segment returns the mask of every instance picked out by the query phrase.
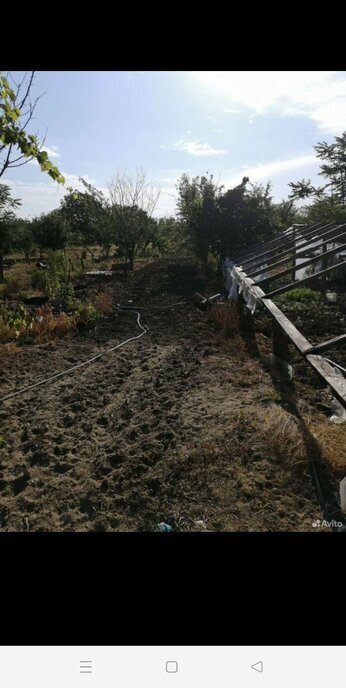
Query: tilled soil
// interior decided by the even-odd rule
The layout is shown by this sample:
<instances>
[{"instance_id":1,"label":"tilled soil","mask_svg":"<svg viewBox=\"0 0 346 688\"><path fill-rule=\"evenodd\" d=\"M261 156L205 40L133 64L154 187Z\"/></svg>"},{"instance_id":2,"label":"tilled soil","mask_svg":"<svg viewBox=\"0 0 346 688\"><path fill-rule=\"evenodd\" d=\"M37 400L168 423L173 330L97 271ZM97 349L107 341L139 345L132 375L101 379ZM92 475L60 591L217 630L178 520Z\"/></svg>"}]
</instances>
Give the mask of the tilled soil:
<instances>
[{"instance_id":1,"label":"tilled soil","mask_svg":"<svg viewBox=\"0 0 346 688\"><path fill-rule=\"evenodd\" d=\"M269 372L264 369L247 341L238 336L231 351L215 333L207 315L193 304L192 293L206 289L205 278L191 262L161 260L142 269L122 284L110 279L105 284L113 293L114 305L131 301L142 308L141 323L148 331L144 336L74 372L2 403L0 407L1 436L4 442L0 452L0 529L7 531L152 531L163 521L177 530L243 531L313 530L313 523L321 514L308 461L292 465L291 459L272 454L266 447L262 426L278 397ZM23 346L20 352L5 357L0 366L1 396L72 366L139 333L134 313L119 313L115 310L113 315L77 336L40 345Z\"/></svg>"}]
</instances>

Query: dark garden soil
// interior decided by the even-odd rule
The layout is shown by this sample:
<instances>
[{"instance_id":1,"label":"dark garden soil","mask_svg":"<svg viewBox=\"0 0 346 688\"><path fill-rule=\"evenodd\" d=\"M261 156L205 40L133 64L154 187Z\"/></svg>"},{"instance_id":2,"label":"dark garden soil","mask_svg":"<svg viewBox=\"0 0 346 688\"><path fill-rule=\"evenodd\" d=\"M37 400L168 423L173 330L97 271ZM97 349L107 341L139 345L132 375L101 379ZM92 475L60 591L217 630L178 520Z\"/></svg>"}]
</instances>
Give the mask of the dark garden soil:
<instances>
[{"instance_id":1,"label":"dark garden soil","mask_svg":"<svg viewBox=\"0 0 346 688\"><path fill-rule=\"evenodd\" d=\"M78 335L44 344L22 346L18 352L3 357L0 364L1 396L61 371L140 333L134 313L118 313L115 305L129 301L143 307L141 321L148 333L111 354L56 380L0 404L0 528L5 531L153 531L161 521L177 530L246 531L316 531L312 523L321 517L309 460L314 449L313 434L308 418L323 425L331 435L342 428L329 423L328 416L331 395L303 381L283 385L274 381L265 365L265 352L270 350L270 333L260 328L255 340L241 333L227 339L216 332L208 313L200 310L193 304L192 293L206 291L206 277L188 259L177 262L162 259L137 271L124 282L107 277L103 284L113 293L114 313ZM269 434L273 417L282 418L293 438L286 455ZM80 292L96 289L97 283L79 284ZM338 485L328 473L332 491Z\"/></svg>"}]
</instances>

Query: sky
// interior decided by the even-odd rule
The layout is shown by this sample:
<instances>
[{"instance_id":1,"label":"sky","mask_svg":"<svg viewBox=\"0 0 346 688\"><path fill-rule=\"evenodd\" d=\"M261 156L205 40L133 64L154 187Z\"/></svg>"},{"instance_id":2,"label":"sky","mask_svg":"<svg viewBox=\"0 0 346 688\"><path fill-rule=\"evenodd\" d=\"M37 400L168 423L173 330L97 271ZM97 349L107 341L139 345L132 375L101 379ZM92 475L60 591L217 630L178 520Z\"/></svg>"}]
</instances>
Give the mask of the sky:
<instances>
[{"instance_id":1,"label":"sky","mask_svg":"<svg viewBox=\"0 0 346 688\"><path fill-rule=\"evenodd\" d=\"M346 129L346 72L336 71L256 71L205 71L199 72L175 71L37 71L33 87L33 97L41 95L29 133L47 134L44 146L53 162L65 176L67 185L80 188L79 176L106 192L108 184L118 171L125 171L132 176L139 166L146 171L148 181L162 190L154 214L158 216L175 215L177 193L175 184L183 172L193 176L210 172L227 188L232 188L247 175L253 183L271 182L274 201L279 202L291 193L287 182L310 178L314 184L323 184L323 179L318 176L319 164L313 146L320 141L331 142ZM41 171L37 163L32 161L26 165L6 171L0 181L11 187L14 196L22 201L18 216L31 218L58 207L66 191ZM16 82L24 73L12 72Z\"/></svg>"}]
</instances>

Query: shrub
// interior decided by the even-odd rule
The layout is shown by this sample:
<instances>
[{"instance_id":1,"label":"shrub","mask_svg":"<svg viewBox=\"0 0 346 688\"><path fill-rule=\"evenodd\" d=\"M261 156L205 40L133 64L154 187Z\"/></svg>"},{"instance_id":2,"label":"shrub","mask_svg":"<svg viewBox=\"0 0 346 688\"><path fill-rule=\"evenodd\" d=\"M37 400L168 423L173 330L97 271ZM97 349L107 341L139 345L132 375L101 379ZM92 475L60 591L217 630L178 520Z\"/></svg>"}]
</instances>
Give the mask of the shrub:
<instances>
[{"instance_id":1,"label":"shrub","mask_svg":"<svg viewBox=\"0 0 346 688\"><path fill-rule=\"evenodd\" d=\"M94 298L94 305L97 311L102 314L107 314L112 313L113 309L113 303L111 294L105 290L99 290Z\"/></svg>"},{"instance_id":2,"label":"shrub","mask_svg":"<svg viewBox=\"0 0 346 688\"><path fill-rule=\"evenodd\" d=\"M50 299L59 299L68 302L73 298L74 294L73 286L71 282L70 275L71 268L68 260L63 251L50 251L48 257L48 264L49 266L47 270L35 270L32 276L32 286L43 290Z\"/></svg>"},{"instance_id":3,"label":"shrub","mask_svg":"<svg viewBox=\"0 0 346 688\"><path fill-rule=\"evenodd\" d=\"M0 342L3 343L11 341L17 338L22 338L31 331L33 323L33 319L23 305L16 305L14 308L3 303L0 308Z\"/></svg>"},{"instance_id":4,"label":"shrub","mask_svg":"<svg viewBox=\"0 0 346 688\"><path fill-rule=\"evenodd\" d=\"M98 319L99 319L100 315L97 311L93 303L89 302L80 302L75 305L75 323L85 325Z\"/></svg>"},{"instance_id":5,"label":"shrub","mask_svg":"<svg viewBox=\"0 0 346 688\"><path fill-rule=\"evenodd\" d=\"M45 342L55 336L61 337L70 332L76 330L76 322L74 316L69 316L65 313L61 313L55 317L50 307L46 304L36 310L36 316L35 321L32 327L32 334L36 342L41 343Z\"/></svg>"}]
</instances>

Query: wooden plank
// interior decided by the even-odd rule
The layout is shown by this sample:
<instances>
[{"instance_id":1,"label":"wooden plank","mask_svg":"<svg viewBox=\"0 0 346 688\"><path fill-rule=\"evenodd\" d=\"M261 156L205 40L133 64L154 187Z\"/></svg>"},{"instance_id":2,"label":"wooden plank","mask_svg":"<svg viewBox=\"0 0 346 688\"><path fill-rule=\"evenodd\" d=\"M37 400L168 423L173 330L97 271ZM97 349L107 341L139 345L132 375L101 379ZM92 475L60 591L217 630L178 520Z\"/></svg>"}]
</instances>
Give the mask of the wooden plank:
<instances>
[{"instance_id":1,"label":"wooden plank","mask_svg":"<svg viewBox=\"0 0 346 688\"><path fill-rule=\"evenodd\" d=\"M267 284L280 278L291 273L292 271L292 267L286 269L259 281L258 284L261 285ZM323 253L323 261L326 262L328 256L331 256L342 251L346 247L346 243L335 248L330 250ZM300 270L316 262L321 261L322 255L320 254L305 261L298 266ZM328 273L330 268L327 268L323 272ZM301 280L298 280L293 283L295 284L299 284ZM320 273L315 273L314 277L315 276Z\"/></svg>"},{"instance_id":2,"label":"wooden plank","mask_svg":"<svg viewBox=\"0 0 346 688\"><path fill-rule=\"evenodd\" d=\"M344 373L346 373L346 369L339 364L333 361L328 358L325 357L325 360L329 363L334 367L335 367Z\"/></svg>"},{"instance_id":3,"label":"wooden plank","mask_svg":"<svg viewBox=\"0 0 346 688\"><path fill-rule=\"evenodd\" d=\"M337 347L341 344L346 342L346 334L343 334L338 336L314 346L312 346L310 351L308 352L311 353L319 353L326 350Z\"/></svg>"},{"instance_id":4,"label":"wooden plank","mask_svg":"<svg viewBox=\"0 0 346 688\"><path fill-rule=\"evenodd\" d=\"M339 239L344 238L346 234L346 225L345 227L345 231L342 233L327 239L321 243L320 242L317 246L310 249L310 253L306 253L306 249L310 243L315 243L315 239L310 239L305 246L301 245L297 248L303 247L303 251L297 251L295 258L296 259L304 258L308 259L314 257L311 252L320 248L323 244L328 245L329 243L333 243ZM291 254L291 251L283 253L286 257L272 263L268 262L265 270L271 269L287 263ZM253 272L249 272L248 275L250 277L254 277L260 274L265 271L262 267ZM300 266L296 266L296 270L301 268ZM335 228L330 232L334 231L339 228Z\"/></svg>"},{"instance_id":5,"label":"wooden plank","mask_svg":"<svg viewBox=\"0 0 346 688\"><path fill-rule=\"evenodd\" d=\"M263 297L266 298L270 298L274 296L300 287L301 285L309 283L312 280L324 275L332 272L344 265L346 265L346 261L343 261L335 265L331 266L326 270L323 270L308 277L294 282L270 292Z\"/></svg>"},{"instance_id":6,"label":"wooden plank","mask_svg":"<svg viewBox=\"0 0 346 688\"><path fill-rule=\"evenodd\" d=\"M250 265L246 268L248 271L248 275L254 276L256 274L253 270L256 263L263 265L263 262L267 263L267 268L272 265L271 261L276 261L276 259L285 256L289 257L298 249L306 248L310 245L318 240L320 236L332 236L337 231L338 231L344 227L346 228L346 224L338 225L331 223L335 225L327 231L323 226L320 230L314 230L301 239L301 237L297 237L296 241L302 242L296 246L296 242L289 242L289 243L284 250L276 254L265 260L262 258L261 260L255 259L247 261L239 262L243 268L248 263L254 263L254 265ZM273 253L282 247L278 246L277 249L273 249L270 253ZM264 270L259 269L259 273Z\"/></svg>"},{"instance_id":7,"label":"wooden plank","mask_svg":"<svg viewBox=\"0 0 346 688\"><path fill-rule=\"evenodd\" d=\"M295 229L299 229L299 234L302 236L311 231L316 231L323 227L323 223L321 223L298 225L299 224L293 225L287 230L283 230L271 239L259 244L252 251L244 250L236 256L247 261L255 257L264 250L275 248L279 244L291 240ZM328 225L335 224L335 222Z\"/></svg>"},{"instance_id":8,"label":"wooden plank","mask_svg":"<svg viewBox=\"0 0 346 688\"><path fill-rule=\"evenodd\" d=\"M277 239L274 248L265 251L261 253L254 256L248 257L244 260L242 260L242 266L246 265L246 263L257 262L261 259L273 253L287 244L291 246L295 244L295 240L293 243L291 237L288 239ZM316 229L313 224L314 229L308 228L300 233L300 238L304 239L308 236L316 234L318 236L323 230L327 230L337 223L333 222L325 226Z\"/></svg>"},{"instance_id":9,"label":"wooden plank","mask_svg":"<svg viewBox=\"0 0 346 688\"><path fill-rule=\"evenodd\" d=\"M260 298L263 305L269 312L272 317L276 320L291 340L299 352L302 354L311 349L311 344L300 332L275 304L270 299L264 298L266 295L260 287L256 285L254 281L250 279L250 283L252 283L252 288L255 294ZM244 277L247 275L243 272Z\"/></svg>"},{"instance_id":10,"label":"wooden plank","mask_svg":"<svg viewBox=\"0 0 346 688\"><path fill-rule=\"evenodd\" d=\"M293 234L293 238L295 241L295 245L293 257L292 261L292 265L293 269L291 277L292 277L292 281L295 281L295 277L296 271L295 269L296 265L296 255L297 251L296 246L296 230L294 230Z\"/></svg>"},{"instance_id":11,"label":"wooden plank","mask_svg":"<svg viewBox=\"0 0 346 688\"><path fill-rule=\"evenodd\" d=\"M306 358L309 363L316 371L319 375L330 387L334 396L338 399L343 406L346 407L346 380L342 375L337 373L334 369L322 356L307 353Z\"/></svg>"},{"instance_id":12,"label":"wooden plank","mask_svg":"<svg viewBox=\"0 0 346 688\"><path fill-rule=\"evenodd\" d=\"M311 366L331 389L333 394L340 402L346 408L346 381L341 374L336 373L334 369L322 356L310 353L311 349L311 345L309 342L271 300L267 296L259 286L258 287L250 277L249 281L255 294L260 298L263 305L269 312L270 314L282 328L297 349ZM239 272L246 278L246 273L241 270Z\"/></svg>"}]
</instances>

